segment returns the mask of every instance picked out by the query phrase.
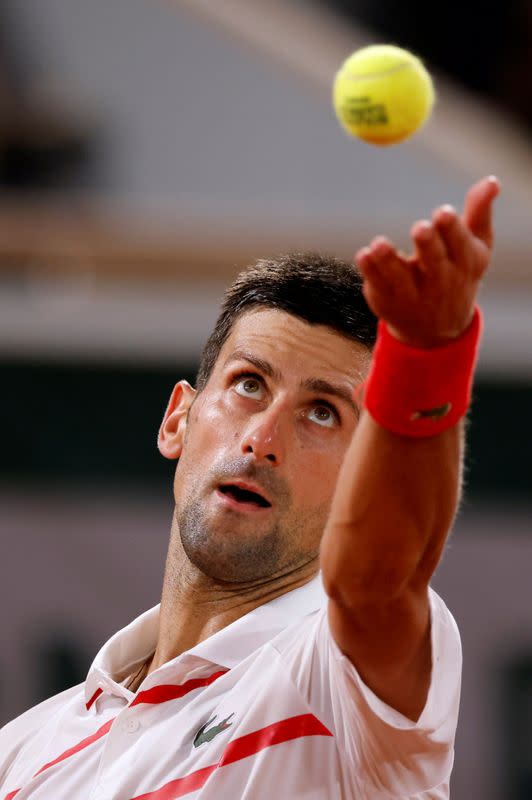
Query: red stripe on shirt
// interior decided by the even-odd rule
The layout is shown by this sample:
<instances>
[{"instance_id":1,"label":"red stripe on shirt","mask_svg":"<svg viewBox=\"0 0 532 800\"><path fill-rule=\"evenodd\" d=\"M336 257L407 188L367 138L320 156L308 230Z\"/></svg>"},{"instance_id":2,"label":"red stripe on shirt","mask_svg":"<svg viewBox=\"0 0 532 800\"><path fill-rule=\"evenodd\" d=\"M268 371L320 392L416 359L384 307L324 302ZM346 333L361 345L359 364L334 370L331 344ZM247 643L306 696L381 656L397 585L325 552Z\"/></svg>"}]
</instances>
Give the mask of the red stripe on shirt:
<instances>
[{"instance_id":1,"label":"red stripe on shirt","mask_svg":"<svg viewBox=\"0 0 532 800\"><path fill-rule=\"evenodd\" d=\"M228 743L219 762L219 766L223 766L255 754L263 749L289 740L314 735L331 736L333 735L313 714L305 714L279 721L259 730L238 738Z\"/></svg>"},{"instance_id":2,"label":"red stripe on shirt","mask_svg":"<svg viewBox=\"0 0 532 800\"><path fill-rule=\"evenodd\" d=\"M66 759L84 749L108 733L115 718L109 720L93 734L80 741L79 743L65 751L55 759L49 762L42 767L35 773L34 778L47 769Z\"/></svg>"},{"instance_id":3,"label":"red stripe on shirt","mask_svg":"<svg viewBox=\"0 0 532 800\"><path fill-rule=\"evenodd\" d=\"M102 688L98 688L94 693L90 699L86 704L86 709L89 710L98 697L102 694L103 691Z\"/></svg>"},{"instance_id":4,"label":"red stripe on shirt","mask_svg":"<svg viewBox=\"0 0 532 800\"><path fill-rule=\"evenodd\" d=\"M222 670L205 678L197 679L192 679L180 685L160 685L139 693L129 707L139 704L144 703L156 704L181 697L197 688L208 685L227 672L227 670ZM53 761L47 763L34 774L33 779L49 768L82 750L108 733L114 718L106 723L92 735L84 739L74 746L65 751ZM100 687L93 695L86 705L87 711L103 691ZM6 796L3 800L11 800L20 791L20 787Z\"/></svg>"},{"instance_id":5,"label":"red stripe on shirt","mask_svg":"<svg viewBox=\"0 0 532 800\"><path fill-rule=\"evenodd\" d=\"M174 800L194 791L201 789L213 772L218 768L216 764L198 770L188 775L170 782L156 790L136 797L132 800Z\"/></svg>"},{"instance_id":6,"label":"red stripe on shirt","mask_svg":"<svg viewBox=\"0 0 532 800\"><path fill-rule=\"evenodd\" d=\"M175 800L190 792L201 789L213 772L217 769L257 753L266 748L287 741L313 735L331 736L333 735L313 714L305 714L279 721L263 728L229 742L217 764L203 768L181 778L176 779L155 790L133 798L133 800Z\"/></svg>"},{"instance_id":7,"label":"red stripe on shirt","mask_svg":"<svg viewBox=\"0 0 532 800\"><path fill-rule=\"evenodd\" d=\"M33 779L42 773L42 772L66 759L89 746L91 744L107 734L115 718L112 718L102 726L93 734L80 741L79 743L65 751L55 759L47 763L36 772L33 776ZM5 800L12 800L21 789L20 788L6 795Z\"/></svg>"},{"instance_id":8,"label":"red stripe on shirt","mask_svg":"<svg viewBox=\"0 0 532 800\"><path fill-rule=\"evenodd\" d=\"M209 685L228 671L222 670L211 675L205 678L192 679L180 685L159 685L143 691L139 692L131 704L130 707L140 704L157 704L182 697L194 689Z\"/></svg>"}]
</instances>

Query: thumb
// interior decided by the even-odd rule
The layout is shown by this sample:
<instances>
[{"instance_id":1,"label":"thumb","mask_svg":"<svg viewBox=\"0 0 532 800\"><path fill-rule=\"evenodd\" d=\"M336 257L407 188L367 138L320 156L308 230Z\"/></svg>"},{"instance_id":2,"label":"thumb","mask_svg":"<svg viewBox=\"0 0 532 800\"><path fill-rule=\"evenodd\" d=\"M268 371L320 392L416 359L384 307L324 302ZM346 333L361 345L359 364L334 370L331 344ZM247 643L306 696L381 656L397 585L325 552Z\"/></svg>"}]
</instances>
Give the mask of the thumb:
<instances>
[{"instance_id":1,"label":"thumb","mask_svg":"<svg viewBox=\"0 0 532 800\"><path fill-rule=\"evenodd\" d=\"M463 219L470 231L491 249L493 243L492 205L500 190L500 184L496 176L490 176L480 180L471 187L466 195L464 207Z\"/></svg>"}]
</instances>

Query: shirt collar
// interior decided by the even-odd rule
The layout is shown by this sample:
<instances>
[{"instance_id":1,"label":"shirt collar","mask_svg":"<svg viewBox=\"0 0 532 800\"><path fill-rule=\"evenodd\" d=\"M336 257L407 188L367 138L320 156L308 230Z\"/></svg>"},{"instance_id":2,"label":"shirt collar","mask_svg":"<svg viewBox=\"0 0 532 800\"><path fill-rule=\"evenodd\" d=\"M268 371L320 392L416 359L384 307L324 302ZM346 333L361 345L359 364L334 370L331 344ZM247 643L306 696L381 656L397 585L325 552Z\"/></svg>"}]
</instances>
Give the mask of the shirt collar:
<instances>
[{"instance_id":1,"label":"shirt collar","mask_svg":"<svg viewBox=\"0 0 532 800\"><path fill-rule=\"evenodd\" d=\"M300 619L324 606L327 599L319 573L306 584L257 607L178 657L196 657L230 669L266 642ZM154 652L157 641L160 605L144 613L110 638L97 654L90 668L85 685L85 702L88 703L99 689L130 698L131 694L119 683ZM171 669L174 659L162 668L166 672Z\"/></svg>"}]
</instances>

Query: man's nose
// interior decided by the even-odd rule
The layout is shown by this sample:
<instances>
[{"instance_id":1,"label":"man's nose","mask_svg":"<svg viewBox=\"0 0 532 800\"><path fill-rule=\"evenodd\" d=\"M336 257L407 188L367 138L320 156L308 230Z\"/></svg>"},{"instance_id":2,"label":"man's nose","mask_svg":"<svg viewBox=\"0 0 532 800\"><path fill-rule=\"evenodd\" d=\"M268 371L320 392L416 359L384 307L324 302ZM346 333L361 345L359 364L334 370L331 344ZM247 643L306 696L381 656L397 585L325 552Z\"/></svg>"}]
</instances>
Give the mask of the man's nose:
<instances>
[{"instance_id":1,"label":"man's nose","mask_svg":"<svg viewBox=\"0 0 532 800\"><path fill-rule=\"evenodd\" d=\"M286 444L286 432L281 413L272 407L264 411L255 413L250 420L242 439L241 446L242 453L246 455L253 455L257 461L265 460L278 466L283 462Z\"/></svg>"}]
</instances>

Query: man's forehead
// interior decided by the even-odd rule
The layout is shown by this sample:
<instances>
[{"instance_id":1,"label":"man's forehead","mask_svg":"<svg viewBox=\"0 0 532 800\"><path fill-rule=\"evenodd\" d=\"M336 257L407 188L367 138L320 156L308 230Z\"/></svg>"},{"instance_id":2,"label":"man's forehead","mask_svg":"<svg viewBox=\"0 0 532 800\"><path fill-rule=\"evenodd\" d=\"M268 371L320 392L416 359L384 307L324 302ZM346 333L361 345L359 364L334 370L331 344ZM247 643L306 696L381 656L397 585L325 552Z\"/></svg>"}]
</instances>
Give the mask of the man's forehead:
<instances>
[{"instance_id":1,"label":"man's forehead","mask_svg":"<svg viewBox=\"0 0 532 800\"><path fill-rule=\"evenodd\" d=\"M259 357L268 355L268 361L276 366L283 362L289 362L293 368L311 368L329 373L336 373L346 378L360 379L361 373L366 373L370 359L370 351L363 345L324 325L313 325L300 318L279 309L256 308L242 314L235 323L222 349L219 360L224 364L247 353Z\"/></svg>"}]
</instances>

